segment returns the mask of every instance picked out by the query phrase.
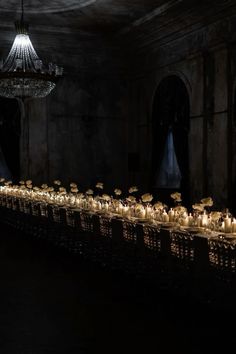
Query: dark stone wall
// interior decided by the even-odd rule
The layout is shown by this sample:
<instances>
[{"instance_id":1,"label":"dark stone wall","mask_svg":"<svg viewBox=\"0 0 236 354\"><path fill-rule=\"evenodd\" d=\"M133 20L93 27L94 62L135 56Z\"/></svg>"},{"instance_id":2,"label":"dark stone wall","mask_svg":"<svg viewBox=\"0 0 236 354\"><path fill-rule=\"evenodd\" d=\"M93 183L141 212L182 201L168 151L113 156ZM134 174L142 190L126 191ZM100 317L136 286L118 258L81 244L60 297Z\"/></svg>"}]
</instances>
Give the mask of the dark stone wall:
<instances>
[{"instance_id":1,"label":"dark stone wall","mask_svg":"<svg viewBox=\"0 0 236 354\"><path fill-rule=\"evenodd\" d=\"M159 83L167 76L175 75L182 79L185 84L189 94L190 104L190 121L189 142L190 164L190 192L191 202L195 202L206 196L212 196L215 202L215 207L226 207L235 208L235 186L236 172L235 155L236 150L235 139L235 71L235 34L234 30L236 17L232 14L231 18L223 19L193 31L186 31L185 35L175 38L176 33L168 37L168 45L155 39L150 31L150 39L149 44L142 43L139 49L139 55L135 66L131 65L129 101L130 105L129 134L128 150L135 152L140 158L140 168L135 177L135 183L142 185L144 189L149 187L151 164L151 154L153 145L152 136L152 121L153 99Z\"/></svg>"},{"instance_id":2,"label":"dark stone wall","mask_svg":"<svg viewBox=\"0 0 236 354\"><path fill-rule=\"evenodd\" d=\"M31 177L37 184L59 178L66 183L75 180L84 188L92 186L99 180L103 181L109 189L114 186L123 188L136 183L144 192L149 189L151 165L151 153L153 148L152 133L152 121L153 99L157 88L162 79L170 75L175 75L182 79L188 91L190 103L190 121L189 140L191 201L194 202L206 196L211 196L215 202L215 207L234 206L236 171L236 145L235 141L236 127L235 91L236 81L236 30L236 16L232 14L205 24L190 26L181 31L169 33L167 37L160 39L155 27L155 18L149 23L145 23L145 32L140 24L137 33L126 33L118 39L122 46L122 75L118 75L114 67L106 76L104 65L99 76L97 69L73 76L66 74L51 95L46 99L33 101L26 104L26 116L23 125L21 157L22 177ZM109 53L105 61L109 63ZM111 55L110 62L115 59Z\"/></svg>"},{"instance_id":3,"label":"dark stone wall","mask_svg":"<svg viewBox=\"0 0 236 354\"><path fill-rule=\"evenodd\" d=\"M27 103L25 124L29 126L29 146L23 147L22 158L22 177L32 178L36 184L60 178L65 184L75 180L83 188L93 187L97 181L103 181L109 190L115 185L123 187L126 183L126 172L127 160L126 147L127 143L126 130L126 94L127 86L124 81L96 78L90 78L83 80L79 77L73 77L65 76L58 84L55 90L45 99L35 100Z\"/></svg>"}]
</instances>

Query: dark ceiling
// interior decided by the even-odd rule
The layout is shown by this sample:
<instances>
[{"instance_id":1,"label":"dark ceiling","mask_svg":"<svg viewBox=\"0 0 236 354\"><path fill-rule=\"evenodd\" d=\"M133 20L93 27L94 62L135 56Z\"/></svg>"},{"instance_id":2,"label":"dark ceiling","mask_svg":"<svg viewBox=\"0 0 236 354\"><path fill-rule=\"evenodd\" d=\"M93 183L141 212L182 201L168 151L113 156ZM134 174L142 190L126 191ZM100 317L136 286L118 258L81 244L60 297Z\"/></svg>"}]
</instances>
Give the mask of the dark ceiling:
<instances>
[{"instance_id":1,"label":"dark ceiling","mask_svg":"<svg viewBox=\"0 0 236 354\"><path fill-rule=\"evenodd\" d=\"M99 64L104 63L104 58L118 59L123 53L124 47L135 45L137 47L142 43L150 41L150 32L154 33L156 39L162 41L174 33L182 33L192 24L199 24L204 25L236 10L236 0L231 0L24 0L25 8L25 20L30 23L30 35L32 42L39 54L62 62L63 65L67 65L65 55L70 57L71 65L89 66L89 61ZM20 18L21 0L0 0L0 56L6 57L15 35L14 28L14 21Z\"/></svg>"},{"instance_id":2,"label":"dark ceiling","mask_svg":"<svg viewBox=\"0 0 236 354\"><path fill-rule=\"evenodd\" d=\"M181 2L183 0L174 0L170 1L162 0L41 0L24 0L26 17L31 23L37 26L56 27L59 31L61 27L76 30L83 30L93 32L109 31L113 32L129 24L145 15L156 8L166 4L173 4ZM1 0L0 10L1 9L0 19L3 26L7 26L20 15L20 0Z\"/></svg>"}]
</instances>

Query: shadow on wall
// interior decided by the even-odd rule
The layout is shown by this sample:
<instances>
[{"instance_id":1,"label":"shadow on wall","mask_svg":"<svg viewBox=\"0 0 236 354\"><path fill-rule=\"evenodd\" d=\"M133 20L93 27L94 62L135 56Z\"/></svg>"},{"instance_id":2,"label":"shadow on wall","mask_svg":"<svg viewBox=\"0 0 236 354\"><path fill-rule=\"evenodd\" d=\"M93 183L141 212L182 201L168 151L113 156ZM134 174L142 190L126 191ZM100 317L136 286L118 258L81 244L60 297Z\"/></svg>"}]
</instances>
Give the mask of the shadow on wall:
<instances>
[{"instance_id":1,"label":"shadow on wall","mask_svg":"<svg viewBox=\"0 0 236 354\"><path fill-rule=\"evenodd\" d=\"M2 177L8 180L11 179L12 179L12 175L6 163L4 155L3 155L1 147L0 148L0 178L2 178Z\"/></svg>"},{"instance_id":2,"label":"shadow on wall","mask_svg":"<svg viewBox=\"0 0 236 354\"><path fill-rule=\"evenodd\" d=\"M14 182L18 182L20 177L20 112L17 100L12 99L8 99L0 97L0 161L0 175L5 178L13 179Z\"/></svg>"}]
</instances>

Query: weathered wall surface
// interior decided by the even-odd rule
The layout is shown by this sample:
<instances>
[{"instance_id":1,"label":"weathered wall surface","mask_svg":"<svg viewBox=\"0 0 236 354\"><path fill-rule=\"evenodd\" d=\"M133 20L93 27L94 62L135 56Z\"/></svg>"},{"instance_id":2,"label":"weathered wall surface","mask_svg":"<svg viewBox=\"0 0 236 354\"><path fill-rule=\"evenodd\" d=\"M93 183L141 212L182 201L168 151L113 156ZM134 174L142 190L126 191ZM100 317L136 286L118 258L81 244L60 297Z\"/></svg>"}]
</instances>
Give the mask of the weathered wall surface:
<instances>
[{"instance_id":1,"label":"weathered wall surface","mask_svg":"<svg viewBox=\"0 0 236 354\"><path fill-rule=\"evenodd\" d=\"M23 177L31 177L37 184L59 178L65 183L76 181L84 188L91 187L98 181L103 181L109 189L115 184L122 187L126 182L125 174L127 161L126 154L126 114L125 97L126 87L124 82L108 80L86 80L81 82L79 78L66 77L59 82L56 89L47 99L35 100L27 104L25 124L29 126L29 147L25 144L22 163L23 169Z\"/></svg>"},{"instance_id":2,"label":"weathered wall surface","mask_svg":"<svg viewBox=\"0 0 236 354\"><path fill-rule=\"evenodd\" d=\"M153 38L148 47L144 42L143 50L139 48L138 62L132 73L130 81L130 113L129 136L133 138L129 140L129 151L135 151L140 158L140 168L135 177L135 182L147 189L150 178L150 171L152 144L156 144L152 140L152 119L153 99L158 86L162 79L170 75L175 75L182 79L185 84L189 94L190 106L190 121L189 140L191 201L195 202L208 195L214 197L215 207L233 206L235 203L232 197L235 186L235 119L233 120L233 85L235 85L235 60L235 51L233 41L234 34L231 33L236 19L232 16L232 18L208 25L200 30L192 31L187 35L174 39L169 38L169 42L161 44Z\"/></svg>"},{"instance_id":3,"label":"weathered wall surface","mask_svg":"<svg viewBox=\"0 0 236 354\"><path fill-rule=\"evenodd\" d=\"M236 50L234 42L236 38L236 18L233 14L227 17L206 23L185 26L183 30L173 31L162 37L155 27L155 18L136 29L137 33L126 33L119 38L123 51L121 57L116 56L116 66L121 60L123 65L126 57L126 69L120 77L114 68L106 76L106 66L97 59L97 69L75 77L66 74L52 94L46 99L30 102L27 106L22 148L22 177L31 177L37 184L59 178L66 183L75 180L84 188L94 185L99 179L109 186L125 187L135 183L144 191L149 190L151 156L152 146L152 116L154 95L161 80L170 75L176 75L182 79L189 93L190 107L189 151L190 159L190 188L192 203L208 195L213 197L217 206L233 205L236 175L236 145L235 141L236 125L234 102L234 93L236 85ZM112 62L115 58L107 52L106 63ZM100 76L95 75L100 65ZM71 62L76 63L75 57Z\"/></svg>"}]
</instances>

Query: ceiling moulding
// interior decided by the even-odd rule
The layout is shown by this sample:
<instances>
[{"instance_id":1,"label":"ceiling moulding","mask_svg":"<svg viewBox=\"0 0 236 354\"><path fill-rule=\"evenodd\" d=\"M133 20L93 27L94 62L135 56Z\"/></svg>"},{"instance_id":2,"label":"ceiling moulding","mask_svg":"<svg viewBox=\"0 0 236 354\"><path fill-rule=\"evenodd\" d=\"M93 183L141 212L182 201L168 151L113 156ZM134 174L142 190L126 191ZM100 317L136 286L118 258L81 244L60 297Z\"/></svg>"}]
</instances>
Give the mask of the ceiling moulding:
<instances>
[{"instance_id":1,"label":"ceiling moulding","mask_svg":"<svg viewBox=\"0 0 236 354\"><path fill-rule=\"evenodd\" d=\"M86 7L93 4L97 2L97 0L55 0L45 1L45 4L43 5L41 0L34 0L32 6L26 4L25 7L26 12L30 14L38 14L40 10L40 14L65 12L80 9ZM12 13L12 9L16 8L15 7L15 1L10 0L8 1L7 1L5 5L1 5L1 12L5 12Z\"/></svg>"},{"instance_id":2,"label":"ceiling moulding","mask_svg":"<svg viewBox=\"0 0 236 354\"><path fill-rule=\"evenodd\" d=\"M118 32L118 35L123 35L130 31L134 28L139 26L163 14L168 10L177 5L183 2L183 0L172 0L156 8L152 11L141 18L135 21L130 25L125 27Z\"/></svg>"},{"instance_id":3,"label":"ceiling moulding","mask_svg":"<svg viewBox=\"0 0 236 354\"><path fill-rule=\"evenodd\" d=\"M227 8L227 14L221 10L214 14L208 15L207 11L211 8L205 9L204 16L202 16L201 21L198 19L194 22L187 24L187 25L181 22L181 17L175 18L172 22L176 23L178 27L173 27L172 23L169 23L168 29L174 28L174 30L166 31L165 28L157 27L153 30L154 29L150 30L150 33L144 31L139 33L139 34L135 39L131 38L128 47L132 44L135 49L135 55L139 55L146 52L148 48L153 50L151 51L155 51L162 47L167 47L178 41L193 35L193 36L197 36L198 33L200 37L208 35L210 29L214 35L217 39L222 41L222 39L228 38L232 35L229 30L231 22L235 22L236 11L236 7L232 8L233 7ZM201 43L209 46L208 40L206 43L206 38L204 39L195 39L196 43ZM191 12L187 12L189 17L191 17ZM214 29L214 25L215 26L220 29ZM186 18L187 17L187 13L185 13Z\"/></svg>"}]
</instances>

